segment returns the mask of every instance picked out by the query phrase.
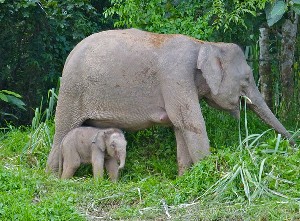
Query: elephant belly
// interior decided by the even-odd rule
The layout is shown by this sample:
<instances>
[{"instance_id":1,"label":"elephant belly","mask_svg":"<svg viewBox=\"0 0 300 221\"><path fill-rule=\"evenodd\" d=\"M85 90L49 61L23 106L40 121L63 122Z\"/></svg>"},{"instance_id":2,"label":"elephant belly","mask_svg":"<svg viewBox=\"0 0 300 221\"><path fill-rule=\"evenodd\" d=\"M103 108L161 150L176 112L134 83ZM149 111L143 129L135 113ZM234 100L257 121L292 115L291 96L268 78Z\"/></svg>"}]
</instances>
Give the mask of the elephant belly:
<instances>
[{"instance_id":1,"label":"elephant belly","mask_svg":"<svg viewBox=\"0 0 300 221\"><path fill-rule=\"evenodd\" d=\"M148 128L156 124L159 124L168 126L171 125L164 122L160 123L158 122L154 122L148 119L142 119L137 122L135 120L134 122L130 119L126 119L115 121L117 120L101 119L89 119L84 122L85 127L86 126L91 126L99 128L116 128L128 130L133 131L135 131Z\"/></svg>"},{"instance_id":2,"label":"elephant belly","mask_svg":"<svg viewBox=\"0 0 300 221\"><path fill-rule=\"evenodd\" d=\"M146 110L138 111L136 109L131 111L126 114L122 114L118 113L112 114L112 112L108 112L104 113L104 112L98 114L92 118L88 119L84 122L84 125L96 127L101 128L117 128L129 130L133 131L148 128L154 125L159 125L170 126L172 125L164 109L160 107L156 107L154 108Z\"/></svg>"},{"instance_id":3,"label":"elephant belly","mask_svg":"<svg viewBox=\"0 0 300 221\"><path fill-rule=\"evenodd\" d=\"M132 120L128 119L117 120L103 119L89 119L84 122L84 125L89 126L91 126L101 128L116 128L134 131L144 129L150 127L155 124L155 123L148 120L141 120L138 122L133 122Z\"/></svg>"}]
</instances>

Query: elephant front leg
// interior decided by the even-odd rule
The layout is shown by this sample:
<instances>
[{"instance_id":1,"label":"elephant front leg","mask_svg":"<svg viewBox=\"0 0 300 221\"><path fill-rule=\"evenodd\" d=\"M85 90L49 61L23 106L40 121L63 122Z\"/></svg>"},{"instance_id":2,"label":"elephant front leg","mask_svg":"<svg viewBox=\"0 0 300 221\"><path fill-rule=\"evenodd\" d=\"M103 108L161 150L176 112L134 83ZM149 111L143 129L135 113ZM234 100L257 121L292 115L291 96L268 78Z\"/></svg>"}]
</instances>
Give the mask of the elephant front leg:
<instances>
[{"instance_id":1,"label":"elephant front leg","mask_svg":"<svg viewBox=\"0 0 300 221\"><path fill-rule=\"evenodd\" d=\"M105 156L104 151L102 154L100 151L96 153L94 152L93 151L92 157L92 161L93 175L95 179L102 178L103 178L104 170L104 154Z\"/></svg>"},{"instance_id":2,"label":"elephant front leg","mask_svg":"<svg viewBox=\"0 0 300 221\"><path fill-rule=\"evenodd\" d=\"M210 154L209 147L209 143L208 138L205 131L202 133L185 130L182 132L185 141L187 145L190 156L194 164L198 162L205 157Z\"/></svg>"},{"instance_id":3,"label":"elephant front leg","mask_svg":"<svg viewBox=\"0 0 300 221\"><path fill-rule=\"evenodd\" d=\"M193 163L186 144L184 140L184 138L181 131L180 130L175 128L175 132L177 147L177 155L178 171L178 175L181 176L192 164Z\"/></svg>"},{"instance_id":4,"label":"elephant front leg","mask_svg":"<svg viewBox=\"0 0 300 221\"><path fill-rule=\"evenodd\" d=\"M181 110L181 115L183 120L182 123L181 131L188 149L191 158L194 164L198 162L206 156L210 154L209 147L209 140L207 134L204 120L201 111L199 103L198 105L191 105L192 108L188 109Z\"/></svg>"},{"instance_id":5,"label":"elephant front leg","mask_svg":"<svg viewBox=\"0 0 300 221\"><path fill-rule=\"evenodd\" d=\"M105 162L105 166L108 174L111 181L116 182L118 178L119 169L117 168L119 167L118 163L116 159L112 157L108 157L108 158Z\"/></svg>"},{"instance_id":6,"label":"elephant front leg","mask_svg":"<svg viewBox=\"0 0 300 221\"><path fill-rule=\"evenodd\" d=\"M198 95L194 84L193 83L192 78L190 81L182 79L178 79L176 83L172 85L173 89L171 92L168 89L172 87L167 88L167 89L163 88L163 94L165 103L165 107L167 114L175 129L177 144L177 156L179 171L180 175L190 166L191 162L195 164L209 154L209 142L206 130L205 123L201 111L199 103Z\"/></svg>"},{"instance_id":7,"label":"elephant front leg","mask_svg":"<svg viewBox=\"0 0 300 221\"><path fill-rule=\"evenodd\" d=\"M205 126L204 121L201 114L197 115L189 114L188 115L188 110L182 113L182 117L177 118L172 122L175 126L175 130L177 146L177 153L178 171L179 175L183 174L187 168L189 168L192 163L197 163L206 156L210 154L209 147L209 141L207 135Z\"/></svg>"}]
</instances>

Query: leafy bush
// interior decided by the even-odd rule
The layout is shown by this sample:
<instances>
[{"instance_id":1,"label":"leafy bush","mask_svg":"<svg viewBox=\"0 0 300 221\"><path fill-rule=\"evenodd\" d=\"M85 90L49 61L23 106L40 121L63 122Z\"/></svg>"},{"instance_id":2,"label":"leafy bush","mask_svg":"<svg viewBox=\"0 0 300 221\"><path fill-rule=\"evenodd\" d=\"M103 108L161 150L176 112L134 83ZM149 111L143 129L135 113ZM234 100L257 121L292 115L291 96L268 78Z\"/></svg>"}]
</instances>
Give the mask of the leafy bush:
<instances>
[{"instance_id":1,"label":"leafy bush","mask_svg":"<svg viewBox=\"0 0 300 221\"><path fill-rule=\"evenodd\" d=\"M181 1L157 0L146 1L142 0L110 0L112 6L107 9L103 14L107 17L114 17L115 15L119 18L114 23L114 27L132 27L159 33L177 33L184 34L203 40L211 39L213 31L220 30L222 31L218 35L227 35L226 31L228 30L235 31L242 28L244 31L248 28L246 24L247 15L256 16L258 12L264 8L268 0L254 0L243 2L230 2L222 0L214 1L204 1L200 2L195 0ZM220 37L216 40L220 41Z\"/></svg>"},{"instance_id":2,"label":"leafy bush","mask_svg":"<svg viewBox=\"0 0 300 221\"><path fill-rule=\"evenodd\" d=\"M14 105L20 109L25 110L27 110L24 108L25 104L20 98L22 98L22 96L14 92L6 90L0 90L0 102L6 102L12 105ZM4 112L3 110L0 110L0 117L1 121L3 120L5 116L12 116L16 118L13 114Z\"/></svg>"}]
</instances>

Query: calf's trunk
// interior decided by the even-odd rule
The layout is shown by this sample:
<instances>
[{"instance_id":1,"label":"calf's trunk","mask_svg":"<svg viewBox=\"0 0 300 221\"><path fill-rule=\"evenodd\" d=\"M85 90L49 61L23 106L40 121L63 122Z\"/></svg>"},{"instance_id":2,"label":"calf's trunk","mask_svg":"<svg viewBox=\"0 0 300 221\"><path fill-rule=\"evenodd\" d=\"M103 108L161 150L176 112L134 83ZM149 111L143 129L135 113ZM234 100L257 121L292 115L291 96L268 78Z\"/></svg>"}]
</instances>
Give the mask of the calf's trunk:
<instances>
[{"instance_id":1,"label":"calf's trunk","mask_svg":"<svg viewBox=\"0 0 300 221\"><path fill-rule=\"evenodd\" d=\"M125 153L121 153L120 156L120 164L118 168L119 169L123 169L125 165L126 153L125 151Z\"/></svg>"}]
</instances>

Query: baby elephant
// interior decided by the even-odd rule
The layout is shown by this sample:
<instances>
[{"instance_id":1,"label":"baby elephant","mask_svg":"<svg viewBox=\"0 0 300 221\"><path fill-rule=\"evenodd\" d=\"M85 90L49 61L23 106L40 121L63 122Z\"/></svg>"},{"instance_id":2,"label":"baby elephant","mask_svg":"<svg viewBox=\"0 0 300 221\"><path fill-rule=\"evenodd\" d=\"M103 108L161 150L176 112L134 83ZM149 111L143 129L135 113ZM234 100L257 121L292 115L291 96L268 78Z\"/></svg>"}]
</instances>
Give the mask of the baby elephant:
<instances>
[{"instance_id":1,"label":"baby elephant","mask_svg":"<svg viewBox=\"0 0 300 221\"><path fill-rule=\"evenodd\" d=\"M90 127L79 127L70 131L64 138L61 143L60 148L59 171L62 179L71 178L82 162L83 163L92 163L94 178L103 178L104 164L110 179L115 182L118 178L119 169L123 168L125 164L126 152L126 147L127 143L121 130L112 128L110 129L101 129ZM121 165L117 165L119 161Z\"/></svg>"}]
</instances>

